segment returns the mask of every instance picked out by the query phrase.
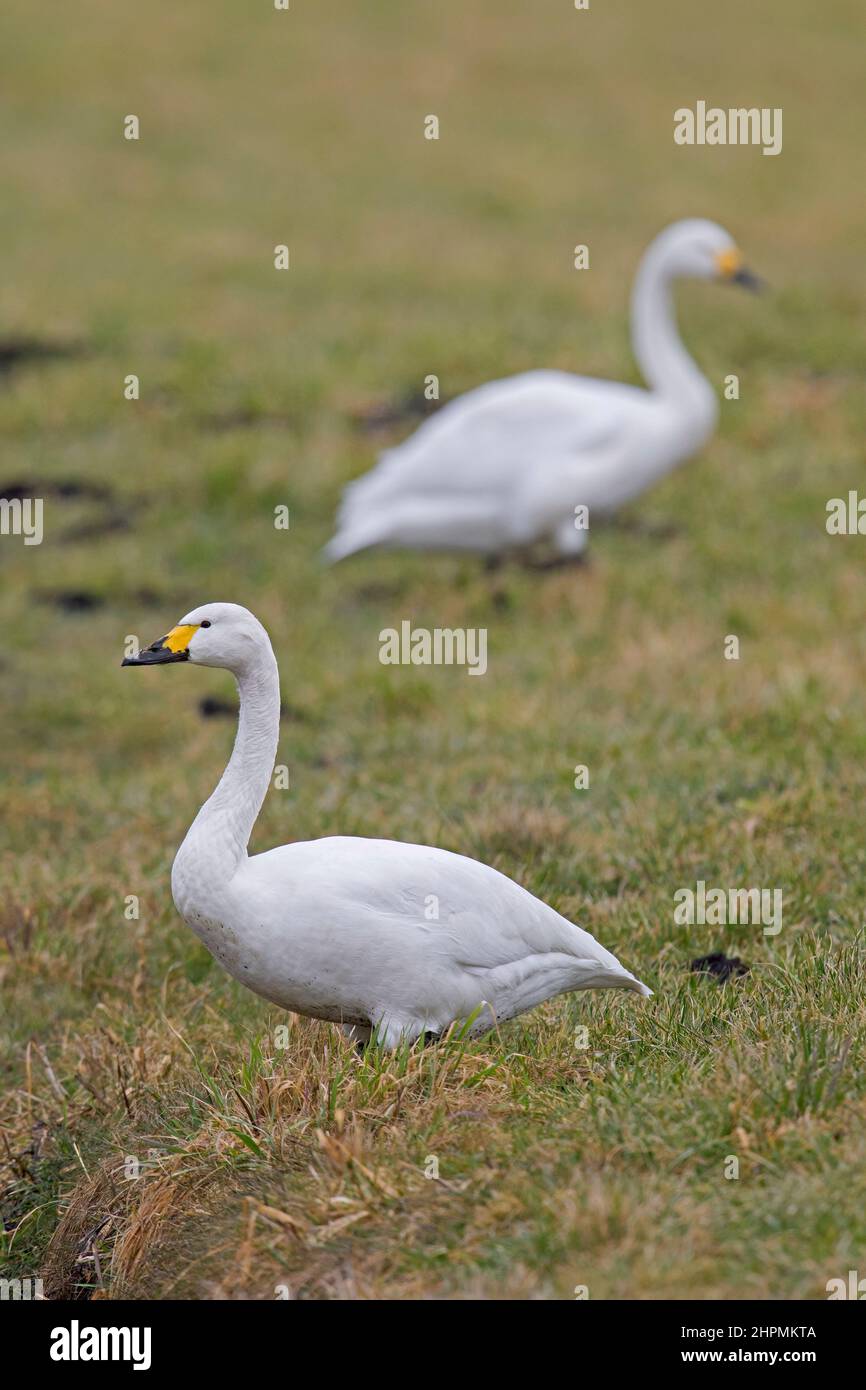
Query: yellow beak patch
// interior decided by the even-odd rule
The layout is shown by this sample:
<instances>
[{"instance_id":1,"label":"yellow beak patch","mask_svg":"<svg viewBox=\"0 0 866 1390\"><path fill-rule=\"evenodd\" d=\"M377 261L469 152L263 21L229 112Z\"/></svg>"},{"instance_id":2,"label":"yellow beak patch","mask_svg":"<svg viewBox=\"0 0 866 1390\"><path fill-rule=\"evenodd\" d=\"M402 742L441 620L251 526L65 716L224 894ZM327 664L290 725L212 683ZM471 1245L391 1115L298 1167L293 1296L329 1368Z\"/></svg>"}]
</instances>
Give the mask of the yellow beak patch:
<instances>
[{"instance_id":1,"label":"yellow beak patch","mask_svg":"<svg viewBox=\"0 0 866 1390\"><path fill-rule=\"evenodd\" d=\"M716 257L716 263L720 274L726 278L731 278L743 267L743 255L736 247L731 249L721 252Z\"/></svg>"},{"instance_id":2,"label":"yellow beak patch","mask_svg":"<svg viewBox=\"0 0 866 1390\"><path fill-rule=\"evenodd\" d=\"M188 624L174 627L163 639L163 646L175 653L187 650L192 637L199 628L200 624Z\"/></svg>"}]
</instances>

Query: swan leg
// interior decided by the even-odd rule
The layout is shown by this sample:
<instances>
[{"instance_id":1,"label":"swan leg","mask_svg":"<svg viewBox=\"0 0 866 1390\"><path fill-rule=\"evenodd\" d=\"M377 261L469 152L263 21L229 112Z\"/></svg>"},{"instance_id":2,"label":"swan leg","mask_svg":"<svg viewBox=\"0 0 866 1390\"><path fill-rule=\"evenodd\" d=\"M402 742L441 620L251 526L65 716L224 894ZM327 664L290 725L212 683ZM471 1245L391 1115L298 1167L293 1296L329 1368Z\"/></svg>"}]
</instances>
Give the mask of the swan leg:
<instances>
[{"instance_id":1,"label":"swan leg","mask_svg":"<svg viewBox=\"0 0 866 1390\"><path fill-rule=\"evenodd\" d=\"M525 562L527 568L539 572L548 572L561 569L570 568L586 567L589 563L589 558L585 553L575 555L557 555L536 559L532 559Z\"/></svg>"},{"instance_id":2,"label":"swan leg","mask_svg":"<svg viewBox=\"0 0 866 1390\"><path fill-rule=\"evenodd\" d=\"M375 1030L377 1044L387 1051L393 1050L405 1041L413 1042L422 1034L418 1027L407 1026L393 1020L382 1020ZM341 1024L339 1027L346 1037L354 1042L356 1050L362 1057L373 1040L374 1030L371 1025ZM438 1040L438 1034L423 1034L425 1047L429 1039Z\"/></svg>"},{"instance_id":3,"label":"swan leg","mask_svg":"<svg viewBox=\"0 0 866 1390\"><path fill-rule=\"evenodd\" d=\"M620 532L660 541L675 539L682 534L681 528L672 522L662 522L656 523L644 521L635 517L621 517L616 514L606 519L606 524Z\"/></svg>"},{"instance_id":4,"label":"swan leg","mask_svg":"<svg viewBox=\"0 0 866 1390\"><path fill-rule=\"evenodd\" d=\"M586 550L588 538L587 530L574 527L573 519L569 517L558 525L552 534L553 554L539 557L530 555L524 557L524 566L535 570L544 571L587 564Z\"/></svg>"},{"instance_id":5,"label":"swan leg","mask_svg":"<svg viewBox=\"0 0 866 1390\"><path fill-rule=\"evenodd\" d=\"M369 1044L372 1031L369 1026L357 1024L339 1024L340 1029L346 1038L354 1042L358 1052L362 1054Z\"/></svg>"}]
</instances>

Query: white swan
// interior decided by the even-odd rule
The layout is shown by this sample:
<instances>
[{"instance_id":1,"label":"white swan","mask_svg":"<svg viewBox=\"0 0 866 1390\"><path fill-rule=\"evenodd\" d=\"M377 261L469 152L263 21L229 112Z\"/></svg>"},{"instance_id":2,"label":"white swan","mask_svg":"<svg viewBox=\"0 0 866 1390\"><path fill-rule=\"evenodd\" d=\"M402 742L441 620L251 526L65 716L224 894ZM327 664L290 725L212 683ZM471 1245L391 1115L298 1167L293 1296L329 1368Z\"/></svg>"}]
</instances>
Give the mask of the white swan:
<instances>
[{"instance_id":1,"label":"white swan","mask_svg":"<svg viewBox=\"0 0 866 1390\"><path fill-rule=\"evenodd\" d=\"M247 843L270 783L278 743L280 698L277 664L265 629L246 608L217 602L193 610L165 637L121 664L143 666L185 661L228 669L236 676L240 697L239 727L232 755L217 788L199 812L174 860L171 892L180 915L225 968L251 990L285 1009L338 1023L362 1042L375 1030L386 1047L427 1034L440 1035L453 1021L474 1019L466 1032L479 1034L553 996L578 989L622 987L648 996L651 992L588 934L490 866L441 849L394 841L336 837L289 844L249 858Z\"/></svg>"},{"instance_id":2,"label":"white swan","mask_svg":"<svg viewBox=\"0 0 866 1390\"><path fill-rule=\"evenodd\" d=\"M634 285L631 317L633 350L650 390L551 370L533 371L484 385L450 402L400 445L384 453L376 467L346 488L338 515L338 530L324 551L333 562L372 546L468 550L494 556L550 539L560 560L578 559L587 541L587 518L575 508L587 508L590 523L635 497L703 446L717 424L717 396L681 343L674 315L670 286L678 277L725 280L751 288L759 287L728 233L708 220L684 220L671 225L654 240L643 257Z\"/></svg>"}]
</instances>

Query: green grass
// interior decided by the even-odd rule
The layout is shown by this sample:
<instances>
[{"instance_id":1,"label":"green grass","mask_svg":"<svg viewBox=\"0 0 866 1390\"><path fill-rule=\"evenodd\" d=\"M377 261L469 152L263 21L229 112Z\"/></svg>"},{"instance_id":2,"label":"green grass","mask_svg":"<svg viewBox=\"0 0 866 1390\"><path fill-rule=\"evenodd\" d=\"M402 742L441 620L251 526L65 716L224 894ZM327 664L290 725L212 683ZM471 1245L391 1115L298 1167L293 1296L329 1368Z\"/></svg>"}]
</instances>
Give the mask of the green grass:
<instances>
[{"instance_id":1,"label":"green grass","mask_svg":"<svg viewBox=\"0 0 866 1390\"><path fill-rule=\"evenodd\" d=\"M731 2L700 14L688 0L626 6L496 3L258 6L83 3L45 23L24 0L8 0L1 25L6 52L0 334L76 347L72 355L24 363L0 379L1 484L33 480L46 505L43 545L1 536L3 902L0 906L4 1271L45 1275L49 1293L78 1287L150 1297L391 1297L615 1297L825 1297L825 1282L866 1261L862 806L866 789L862 539L826 535L825 502L861 485L866 418L861 184L862 21L856 0ZM269 628L281 667L290 791L270 793L251 848L341 831L426 841L485 858L582 923L656 990L653 1000L587 995L556 1001L479 1042L359 1059L327 1025L285 1018L229 981L176 916L168 890L171 857L229 753L233 723L200 718L200 698L233 696L225 673L120 671L124 636L152 639L198 603L225 598L251 606ZM731 371L742 383L707 451L631 509L641 523L677 525L672 540L616 529L595 535L585 574L487 576L470 560L371 554L330 572L317 563L342 485L401 432L368 433L357 413L417 391L434 371L447 397L496 376L544 364L631 380L627 294L639 253L664 222L689 214L722 220L773 287L762 301L694 285L678 295L684 336L718 391ZM672 112L698 100L784 107L784 153L676 148ZM486 626L489 674L380 667L377 633L407 618L423 626ZM674 925L673 892L697 881L784 890L783 932ZM745 957L751 974L724 987L688 972L691 958L718 949ZM94 595L98 606L71 614L54 601L65 591ZM111 489L103 500L61 495L70 481ZM571 270L575 243L590 244L591 271ZM292 270L273 270L273 246L290 245ZM143 123L138 144L121 139L129 112ZM141 401L123 400L126 374L141 376ZM590 790L573 790L574 764L589 765ZM439 143L422 139L429 112L441 117ZM738 663L721 656L730 632L742 638ZM291 507L291 530L273 529L276 505Z\"/></svg>"}]
</instances>

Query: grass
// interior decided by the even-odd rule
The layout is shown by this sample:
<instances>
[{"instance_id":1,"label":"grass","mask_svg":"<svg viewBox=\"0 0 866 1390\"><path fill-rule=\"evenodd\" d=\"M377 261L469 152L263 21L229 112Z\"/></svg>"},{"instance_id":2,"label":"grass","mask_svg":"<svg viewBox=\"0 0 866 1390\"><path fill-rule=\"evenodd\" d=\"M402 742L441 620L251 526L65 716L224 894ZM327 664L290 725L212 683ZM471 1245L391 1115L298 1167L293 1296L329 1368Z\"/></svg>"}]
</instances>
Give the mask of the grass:
<instances>
[{"instance_id":1,"label":"grass","mask_svg":"<svg viewBox=\"0 0 866 1390\"><path fill-rule=\"evenodd\" d=\"M0 382L4 485L24 481L45 498L45 543L1 537L3 901L0 910L3 1274L44 1275L48 1295L214 1298L575 1297L812 1298L866 1258L862 806L866 789L862 540L826 535L825 501L860 485L866 432L864 299L856 111L863 110L859 10L854 0L731 2L698 18L687 0L621 7L448 2L410 15L402 4L267 7L84 2L46 27L22 0L8 0L2 23L8 52L0 337L70 349L18 362ZM557 1000L479 1041L362 1058L328 1025L283 1016L227 979L176 916L168 891L171 857L229 753L233 722L201 718L199 701L234 694L222 672L120 672L125 635L148 640L208 598L245 602L268 626L281 664L288 791L271 791L251 848L341 831L433 842L490 861L587 927L657 991L648 1003L614 995ZM329 573L316 564L342 485L410 426L364 428L362 416L417 392L432 371L448 397L492 377L543 364L634 380L625 318L629 280L642 247L664 222L685 214L718 217L773 285L762 302L695 285L679 294L683 333L716 386L734 371L742 384L708 450L635 506L633 519L678 528L668 541L618 528L595 536L587 573L486 576L469 560L373 554ZM784 107L784 153L676 148L672 112L698 100ZM486 626L489 674L379 666L378 632L407 618L422 626ZM673 892L697 881L784 890L783 931L675 925ZM719 949L745 957L751 973L722 987L688 971L691 958ZM571 270L575 243L590 244L591 270ZM273 246L290 245L292 270L273 270ZM137 145L120 135L128 112L142 119ZM441 117L439 143L421 138L428 112ZM722 659L726 634L740 635L740 661ZM140 375L141 400L123 400L127 374ZM575 764L590 767L590 789L573 789ZM288 533L272 525L279 504L292 510Z\"/></svg>"}]
</instances>

